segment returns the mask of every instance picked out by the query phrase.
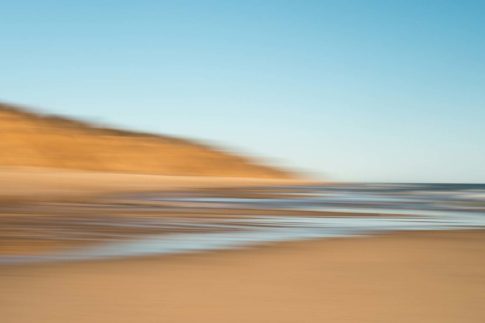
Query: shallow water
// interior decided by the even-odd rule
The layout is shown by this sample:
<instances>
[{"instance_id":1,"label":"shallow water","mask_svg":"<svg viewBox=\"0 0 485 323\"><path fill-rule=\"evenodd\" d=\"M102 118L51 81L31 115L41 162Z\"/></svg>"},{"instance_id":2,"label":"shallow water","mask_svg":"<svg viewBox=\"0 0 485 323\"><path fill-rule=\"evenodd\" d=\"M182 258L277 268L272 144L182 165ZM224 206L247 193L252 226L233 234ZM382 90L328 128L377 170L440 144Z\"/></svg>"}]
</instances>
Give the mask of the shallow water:
<instances>
[{"instance_id":1,"label":"shallow water","mask_svg":"<svg viewBox=\"0 0 485 323\"><path fill-rule=\"evenodd\" d=\"M163 234L141 234L133 238L101 243L93 246L38 255L0 256L0 264L45 261L69 261L169 254L235 248L280 241L368 235L393 231L469 229L485 228L485 185L450 184L343 184L331 186L311 187L286 187L266 189L254 189L231 191L207 191L173 194L166 196L155 194L131 196L129 207L134 216L101 224L111 228L116 227L163 230ZM147 201L161 203L150 208L152 213L158 210L190 211L197 215L186 218L152 216L148 218L136 216L137 202L142 207ZM211 218L211 210L222 211L235 209L251 210L251 215ZM312 215L289 216L284 214L296 211L321 211ZM270 216L257 214L259 210L278 210L278 215ZM90 220L81 218L76 225L88 225ZM353 212L356 216L338 216L339 212ZM123 210L126 204L115 205L117 210ZM102 223L94 221L97 226ZM329 216L328 211L334 212Z\"/></svg>"}]
</instances>

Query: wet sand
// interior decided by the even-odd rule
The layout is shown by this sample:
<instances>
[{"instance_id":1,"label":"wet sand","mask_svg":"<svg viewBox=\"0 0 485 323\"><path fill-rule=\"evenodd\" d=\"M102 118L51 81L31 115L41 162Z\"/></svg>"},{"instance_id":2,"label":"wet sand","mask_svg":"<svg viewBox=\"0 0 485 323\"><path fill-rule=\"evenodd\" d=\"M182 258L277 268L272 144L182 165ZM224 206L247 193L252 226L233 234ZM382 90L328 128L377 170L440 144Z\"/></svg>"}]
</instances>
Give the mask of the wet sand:
<instances>
[{"instance_id":1,"label":"wet sand","mask_svg":"<svg viewBox=\"0 0 485 323\"><path fill-rule=\"evenodd\" d=\"M464 231L418 232L397 233L378 237L333 239L282 243L250 249L172 256L97 262L0 267L0 320L5 323L32 322L234 322L449 322L485 322L485 230Z\"/></svg>"},{"instance_id":2,"label":"wet sand","mask_svg":"<svg viewBox=\"0 0 485 323\"><path fill-rule=\"evenodd\" d=\"M264 209L237 209L206 207L169 206L164 202L146 202L141 199L99 199L74 203L66 202L25 202L0 205L0 264L4 255L40 255L53 252L69 251L102 245L108 243L121 243L156 236L160 237L167 234L226 232L235 228L228 228L235 225L226 221L237 221L246 223L245 231L250 226L261 228L262 224L258 223L258 219L269 217L293 217L294 220L319 217L374 217L391 218L397 215L382 213L362 213L317 211ZM173 221L181 221L192 226L173 225Z\"/></svg>"}]
</instances>

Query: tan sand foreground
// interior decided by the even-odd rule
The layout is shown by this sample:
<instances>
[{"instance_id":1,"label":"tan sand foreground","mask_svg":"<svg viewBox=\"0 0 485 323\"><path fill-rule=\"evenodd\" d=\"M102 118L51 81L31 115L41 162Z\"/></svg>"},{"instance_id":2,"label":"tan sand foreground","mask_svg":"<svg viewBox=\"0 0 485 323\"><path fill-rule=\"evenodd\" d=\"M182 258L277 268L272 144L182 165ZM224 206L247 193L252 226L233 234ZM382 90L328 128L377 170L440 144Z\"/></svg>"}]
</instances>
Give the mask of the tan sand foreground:
<instances>
[{"instance_id":1,"label":"tan sand foreground","mask_svg":"<svg viewBox=\"0 0 485 323\"><path fill-rule=\"evenodd\" d=\"M0 321L4 323L111 322L232 322L291 323L314 322L435 322L444 323L485 322L485 231L465 231L400 233L377 237L324 240L285 243L245 250L100 262L40 265L20 267L0 266Z\"/></svg>"}]
</instances>

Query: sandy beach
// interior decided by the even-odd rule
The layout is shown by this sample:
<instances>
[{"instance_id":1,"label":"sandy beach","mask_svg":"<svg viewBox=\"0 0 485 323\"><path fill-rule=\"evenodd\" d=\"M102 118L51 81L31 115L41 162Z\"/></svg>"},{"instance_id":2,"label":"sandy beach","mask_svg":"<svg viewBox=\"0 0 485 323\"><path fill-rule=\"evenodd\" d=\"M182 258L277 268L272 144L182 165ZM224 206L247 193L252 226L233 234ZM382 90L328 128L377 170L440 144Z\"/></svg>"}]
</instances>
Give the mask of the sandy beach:
<instances>
[{"instance_id":1,"label":"sandy beach","mask_svg":"<svg viewBox=\"0 0 485 323\"><path fill-rule=\"evenodd\" d=\"M0 319L1 323L114 322L259 322L263 323L308 322L485 322L485 230L462 230L457 231L422 231L389 233L373 236L323 239L262 244L244 249L118 259L0 266ZM2 206L0 221L0 252L4 255L21 255L73 247L141 237L145 235L181 232L186 229L136 225L162 219L209 220L215 222L231 218L272 216L317 217L353 216L349 213L320 212L302 209L243 209L214 206L193 206L139 199L131 200L121 193L170 194L170 190L198 190L199 194L211 196L264 198L268 197L287 198L285 194L267 188L272 185L296 184L301 182L285 180L189 177L180 177L31 169L23 170L4 169L0 174ZM261 191L243 188L249 186L267 186Z\"/></svg>"},{"instance_id":2,"label":"sandy beach","mask_svg":"<svg viewBox=\"0 0 485 323\"><path fill-rule=\"evenodd\" d=\"M485 91L484 1L85 1L1 1L0 102L0 323L485 323Z\"/></svg>"},{"instance_id":3,"label":"sandy beach","mask_svg":"<svg viewBox=\"0 0 485 323\"><path fill-rule=\"evenodd\" d=\"M0 311L3 323L37 322L279 322L483 322L485 318L485 271L485 230L464 231L399 233L375 237L335 239L284 243L242 250L111 261L23 266L5 266L0 269Z\"/></svg>"},{"instance_id":4,"label":"sandy beach","mask_svg":"<svg viewBox=\"0 0 485 323\"><path fill-rule=\"evenodd\" d=\"M103 172L44 168L26 167L0 167L0 201L37 201L90 199L109 194L174 190L181 189L185 190L189 189L211 187L231 187L285 185L315 183L309 180L297 179L272 179L239 177L195 176L171 176L129 173Z\"/></svg>"}]
</instances>

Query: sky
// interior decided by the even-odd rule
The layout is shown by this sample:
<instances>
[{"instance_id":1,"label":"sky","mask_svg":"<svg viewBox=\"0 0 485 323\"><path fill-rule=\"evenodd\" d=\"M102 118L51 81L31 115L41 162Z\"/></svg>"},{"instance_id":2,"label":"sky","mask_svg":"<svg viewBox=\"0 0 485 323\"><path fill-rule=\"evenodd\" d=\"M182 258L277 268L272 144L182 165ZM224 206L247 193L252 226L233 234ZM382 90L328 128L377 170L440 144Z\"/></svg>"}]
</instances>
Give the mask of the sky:
<instances>
[{"instance_id":1,"label":"sky","mask_svg":"<svg viewBox=\"0 0 485 323\"><path fill-rule=\"evenodd\" d=\"M403 182L485 182L485 1L452 0L287 1L283 0L105 1L101 0L57 1L0 1L0 101L25 105L46 111L127 128L198 139L228 149L256 156L266 162L294 169L322 178L341 181Z\"/></svg>"}]
</instances>

